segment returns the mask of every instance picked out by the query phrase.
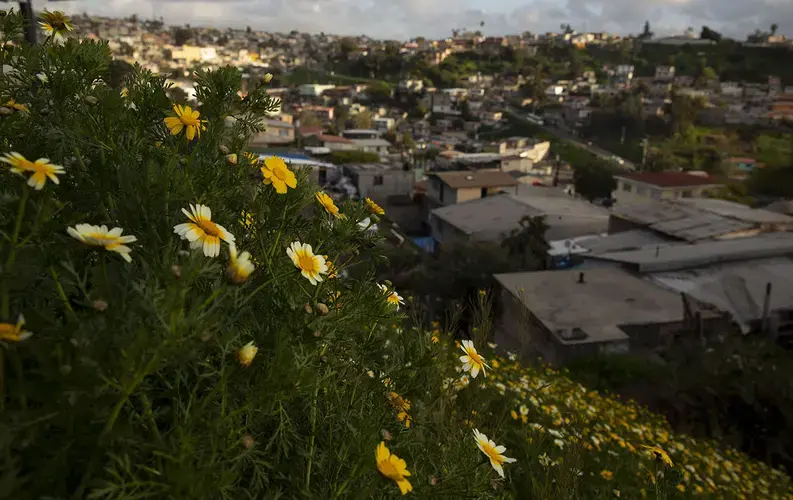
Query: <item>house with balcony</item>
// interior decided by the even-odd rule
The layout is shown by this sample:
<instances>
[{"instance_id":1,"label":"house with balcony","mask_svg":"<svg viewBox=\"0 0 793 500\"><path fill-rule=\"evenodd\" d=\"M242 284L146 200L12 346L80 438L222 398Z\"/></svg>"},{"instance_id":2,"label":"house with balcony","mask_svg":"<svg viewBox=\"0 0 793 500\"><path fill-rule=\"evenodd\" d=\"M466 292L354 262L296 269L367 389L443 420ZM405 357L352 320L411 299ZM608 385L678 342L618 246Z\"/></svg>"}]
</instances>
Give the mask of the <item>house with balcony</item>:
<instances>
[{"instance_id":1,"label":"house with balcony","mask_svg":"<svg viewBox=\"0 0 793 500\"><path fill-rule=\"evenodd\" d=\"M692 173L678 172L643 172L639 173L623 173L615 176L617 187L614 196L618 205L626 205L655 200L670 200L695 197L700 198L709 196L714 191L723 187L722 183L715 178L708 175L697 175Z\"/></svg>"}]
</instances>

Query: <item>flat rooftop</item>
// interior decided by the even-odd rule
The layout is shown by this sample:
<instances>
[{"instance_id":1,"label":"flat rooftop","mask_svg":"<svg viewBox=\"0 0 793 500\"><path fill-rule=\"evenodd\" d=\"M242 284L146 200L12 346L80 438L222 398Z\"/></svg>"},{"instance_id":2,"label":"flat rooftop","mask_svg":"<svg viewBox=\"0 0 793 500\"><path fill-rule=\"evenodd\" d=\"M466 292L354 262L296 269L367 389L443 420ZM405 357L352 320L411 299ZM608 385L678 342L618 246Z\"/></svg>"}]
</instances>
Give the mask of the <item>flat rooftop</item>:
<instances>
[{"instance_id":1,"label":"flat rooftop","mask_svg":"<svg viewBox=\"0 0 793 500\"><path fill-rule=\"evenodd\" d=\"M519 227L520 219L525 216L542 215L539 212L507 195L496 195L439 208L432 211L433 215L447 222L468 235L476 233L487 232L497 236L502 233L507 233Z\"/></svg>"},{"instance_id":2,"label":"flat rooftop","mask_svg":"<svg viewBox=\"0 0 793 500\"><path fill-rule=\"evenodd\" d=\"M385 163L352 163L350 164L344 164L343 167L358 172L368 172L377 173L397 171L402 171L402 166L398 166Z\"/></svg>"},{"instance_id":3,"label":"flat rooftop","mask_svg":"<svg viewBox=\"0 0 793 500\"><path fill-rule=\"evenodd\" d=\"M580 327L588 336L581 340L565 340L556 332L557 341L564 344L581 344L625 340L629 337L619 326L681 322L683 318L683 307L679 295L636 277L624 270L616 268L589 269L584 272L584 283L578 283L580 270L513 273L495 275L496 280L552 332Z\"/></svg>"}]
</instances>

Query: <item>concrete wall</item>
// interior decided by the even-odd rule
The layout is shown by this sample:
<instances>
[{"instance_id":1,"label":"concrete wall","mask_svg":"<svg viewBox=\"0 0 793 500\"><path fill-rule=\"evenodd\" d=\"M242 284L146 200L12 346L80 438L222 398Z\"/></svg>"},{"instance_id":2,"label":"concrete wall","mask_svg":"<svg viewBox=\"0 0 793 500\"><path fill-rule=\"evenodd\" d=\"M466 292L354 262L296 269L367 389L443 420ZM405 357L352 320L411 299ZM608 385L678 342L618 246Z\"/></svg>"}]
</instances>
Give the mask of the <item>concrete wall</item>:
<instances>
[{"instance_id":1,"label":"concrete wall","mask_svg":"<svg viewBox=\"0 0 793 500\"><path fill-rule=\"evenodd\" d=\"M387 197L395 195L409 195L413 187L415 181L413 172L398 170L388 170L379 172L364 172L348 171L350 176L356 184L360 197L369 197L378 202L384 202Z\"/></svg>"},{"instance_id":2,"label":"concrete wall","mask_svg":"<svg viewBox=\"0 0 793 500\"><path fill-rule=\"evenodd\" d=\"M624 204L639 203L651 200L672 200L682 198L700 198L705 197L717 186L702 186L671 188L660 188L643 183L622 180L618 179L615 193L615 197L618 204Z\"/></svg>"}]
</instances>

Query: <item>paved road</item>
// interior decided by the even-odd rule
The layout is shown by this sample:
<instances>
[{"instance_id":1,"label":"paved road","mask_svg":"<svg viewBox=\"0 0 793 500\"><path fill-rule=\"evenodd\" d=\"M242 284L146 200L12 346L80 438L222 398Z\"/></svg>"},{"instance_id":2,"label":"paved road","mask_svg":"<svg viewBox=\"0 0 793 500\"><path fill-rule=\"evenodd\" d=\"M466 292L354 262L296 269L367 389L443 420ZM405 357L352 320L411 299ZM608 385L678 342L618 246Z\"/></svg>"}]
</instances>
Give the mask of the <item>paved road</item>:
<instances>
[{"instance_id":1,"label":"paved road","mask_svg":"<svg viewBox=\"0 0 793 500\"><path fill-rule=\"evenodd\" d=\"M595 145L590 145L584 142L579 138L566 131L547 125L540 125L535 122L528 119L525 113L522 113L507 105L506 112L515 118L528 124L540 127L551 134L567 141L574 145L591 153L607 161L613 162L614 153ZM636 165L628 160L624 160L624 164L618 166L628 170L636 170Z\"/></svg>"}]
</instances>

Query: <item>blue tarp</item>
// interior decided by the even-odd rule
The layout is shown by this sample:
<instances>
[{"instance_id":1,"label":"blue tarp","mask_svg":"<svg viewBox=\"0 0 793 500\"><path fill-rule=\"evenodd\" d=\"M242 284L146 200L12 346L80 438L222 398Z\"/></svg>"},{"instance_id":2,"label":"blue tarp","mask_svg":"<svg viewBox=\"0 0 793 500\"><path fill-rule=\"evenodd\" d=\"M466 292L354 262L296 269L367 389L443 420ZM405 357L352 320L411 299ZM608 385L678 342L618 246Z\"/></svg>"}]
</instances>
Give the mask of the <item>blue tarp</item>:
<instances>
[{"instance_id":1,"label":"blue tarp","mask_svg":"<svg viewBox=\"0 0 793 500\"><path fill-rule=\"evenodd\" d=\"M421 237L417 238L412 238L413 243L420 248L425 251L429 253L434 253L435 247L435 240L431 237Z\"/></svg>"}]
</instances>

